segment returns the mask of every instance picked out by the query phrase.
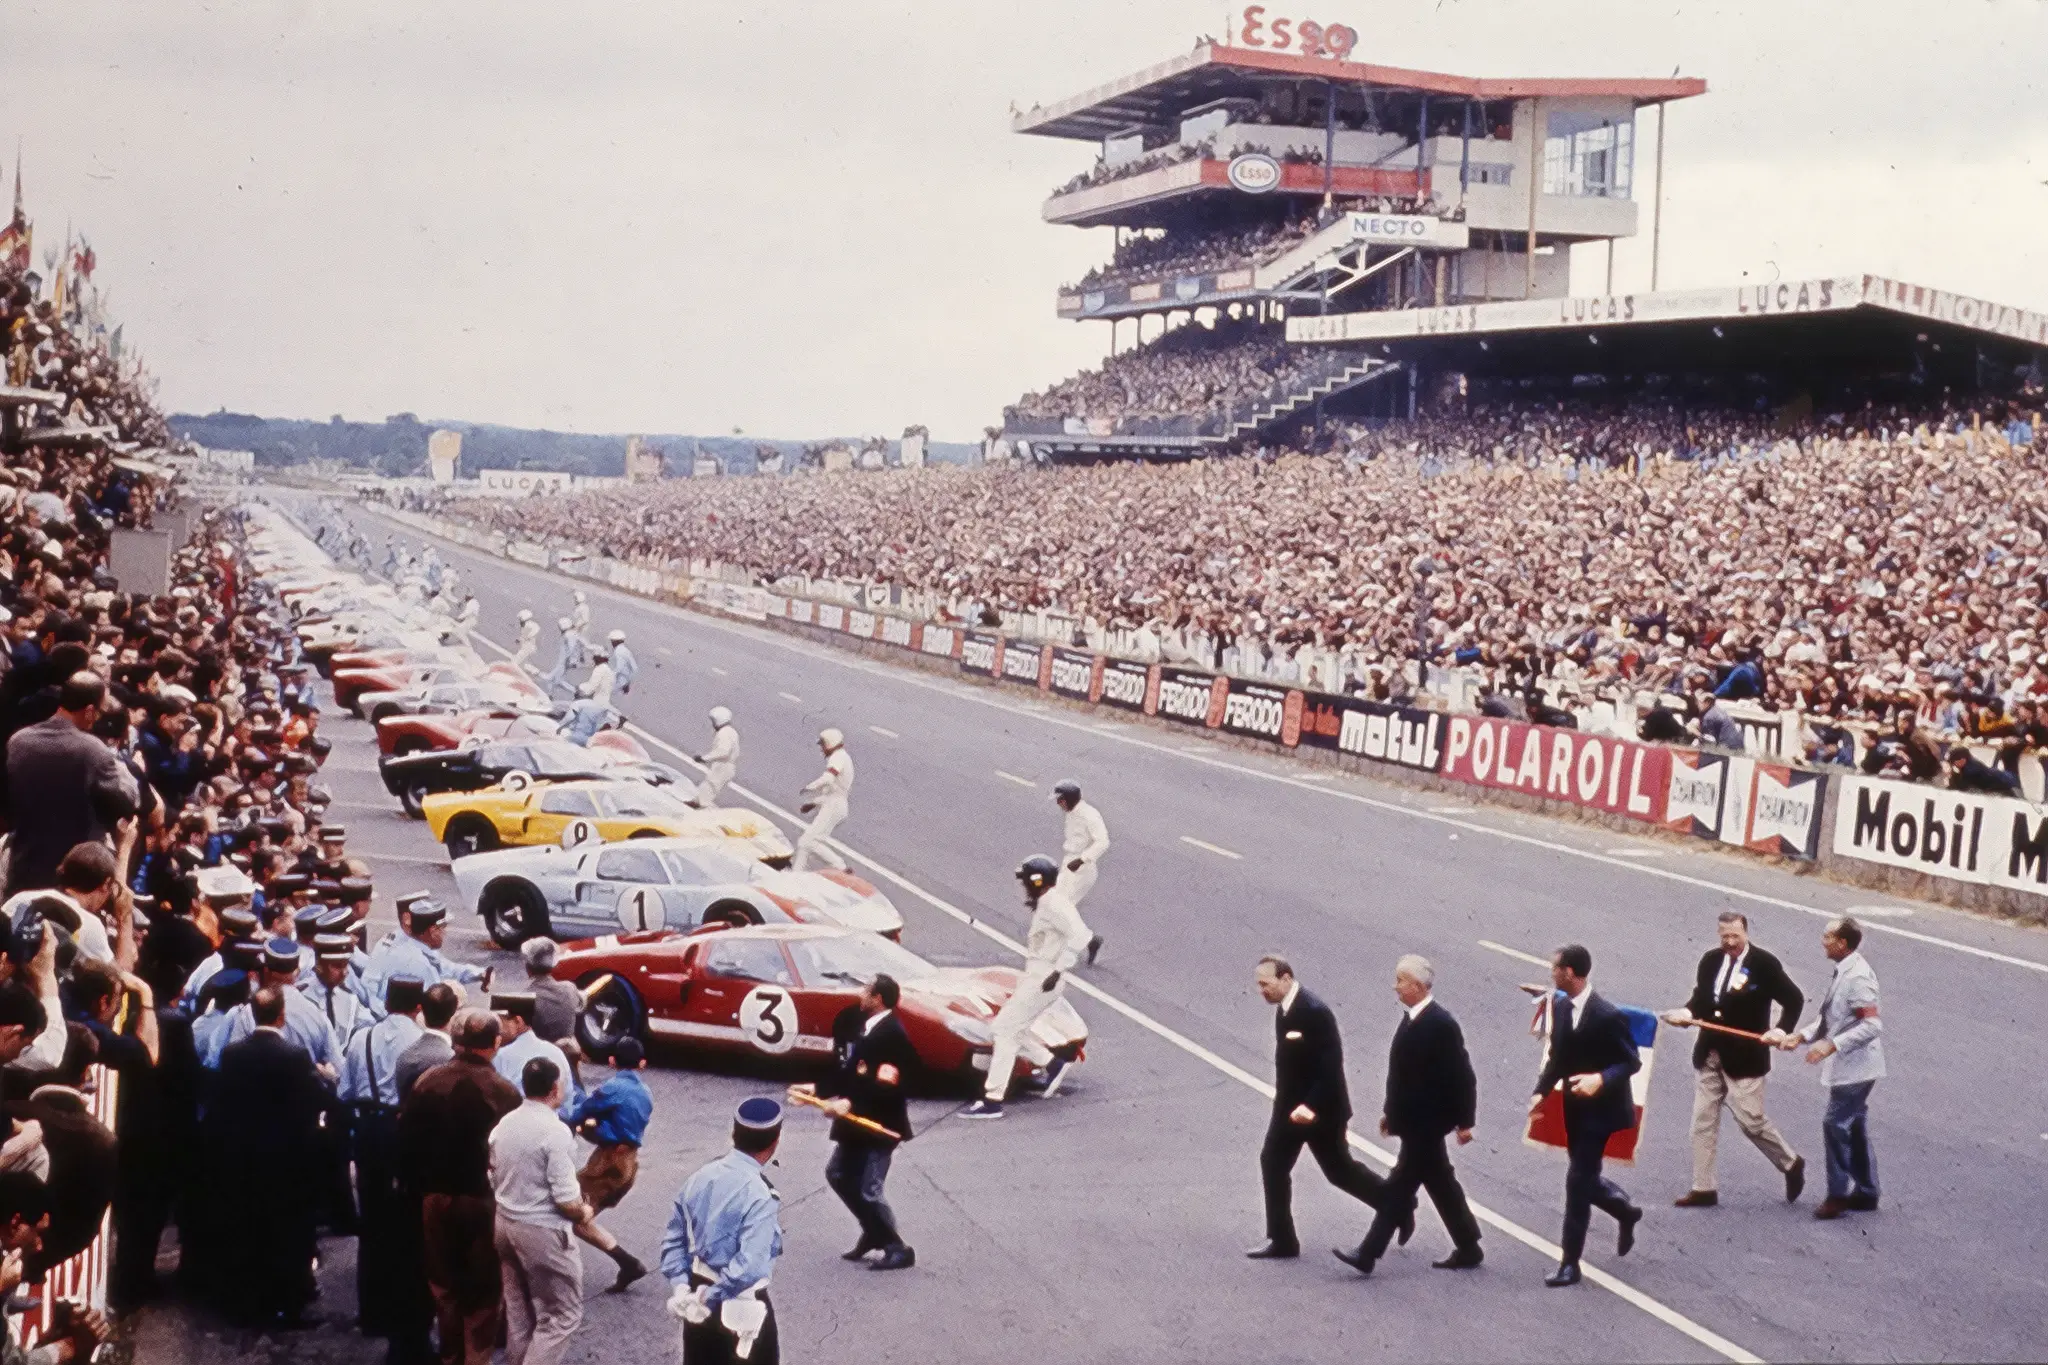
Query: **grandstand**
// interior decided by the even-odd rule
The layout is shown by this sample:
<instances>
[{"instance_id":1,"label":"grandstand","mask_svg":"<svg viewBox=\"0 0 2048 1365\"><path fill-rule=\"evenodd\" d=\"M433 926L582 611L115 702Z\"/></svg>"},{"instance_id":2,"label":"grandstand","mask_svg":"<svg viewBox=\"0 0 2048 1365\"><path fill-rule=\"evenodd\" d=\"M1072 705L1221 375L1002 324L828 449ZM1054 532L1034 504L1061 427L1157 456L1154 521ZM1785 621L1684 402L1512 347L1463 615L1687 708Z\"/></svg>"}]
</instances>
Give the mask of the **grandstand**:
<instances>
[{"instance_id":1,"label":"grandstand","mask_svg":"<svg viewBox=\"0 0 2048 1365\"><path fill-rule=\"evenodd\" d=\"M1421 382L1389 345L1362 347L1340 331L1317 335L1332 346L1301 347L1289 320L1562 299L1569 294L1572 245L1625 238L1638 232L1635 164L1639 110L1705 93L1701 79L1483 79L1349 62L1349 43L1313 27L1283 36L1249 22L1233 44L1211 43L1125 79L1014 116L1015 132L1098 143L1098 162L1050 196L1042 212L1048 223L1115 229L1113 259L1057 296L1061 317L1110 323L1112 356L1102 369L1024 398L1007 411L1003 438L1022 454L1043 456L1192 455L1273 439L1332 410L1356 415L1410 413Z\"/></svg>"}]
</instances>

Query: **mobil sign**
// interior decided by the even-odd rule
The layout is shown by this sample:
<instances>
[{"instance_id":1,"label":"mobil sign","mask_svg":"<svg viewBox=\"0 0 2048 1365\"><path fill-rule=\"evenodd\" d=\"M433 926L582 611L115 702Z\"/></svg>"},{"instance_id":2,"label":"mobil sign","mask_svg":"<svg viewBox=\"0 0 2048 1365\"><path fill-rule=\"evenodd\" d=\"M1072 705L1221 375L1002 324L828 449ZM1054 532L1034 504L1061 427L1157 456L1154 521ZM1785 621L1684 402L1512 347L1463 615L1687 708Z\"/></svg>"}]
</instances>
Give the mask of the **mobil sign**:
<instances>
[{"instance_id":1,"label":"mobil sign","mask_svg":"<svg viewBox=\"0 0 2048 1365\"><path fill-rule=\"evenodd\" d=\"M1442 772L1455 780L1542 797L1653 823L1663 821L1670 776L1670 752L1627 740L1504 720L1455 716L1448 721Z\"/></svg>"}]
</instances>

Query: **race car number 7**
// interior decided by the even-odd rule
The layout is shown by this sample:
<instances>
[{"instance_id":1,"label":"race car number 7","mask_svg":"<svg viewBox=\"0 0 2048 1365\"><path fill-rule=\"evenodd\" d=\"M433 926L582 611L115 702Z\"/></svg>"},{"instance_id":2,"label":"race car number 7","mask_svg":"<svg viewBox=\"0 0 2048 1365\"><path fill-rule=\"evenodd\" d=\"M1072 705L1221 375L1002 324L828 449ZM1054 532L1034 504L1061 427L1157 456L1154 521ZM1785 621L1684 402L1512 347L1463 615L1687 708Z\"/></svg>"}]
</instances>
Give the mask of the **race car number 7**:
<instances>
[{"instance_id":1,"label":"race car number 7","mask_svg":"<svg viewBox=\"0 0 2048 1365\"><path fill-rule=\"evenodd\" d=\"M790 993L782 987L763 984L753 987L742 1001L739 1012L739 1024L749 1043L760 1051L777 1055L788 1052L795 1046L797 1035L796 1010Z\"/></svg>"}]
</instances>

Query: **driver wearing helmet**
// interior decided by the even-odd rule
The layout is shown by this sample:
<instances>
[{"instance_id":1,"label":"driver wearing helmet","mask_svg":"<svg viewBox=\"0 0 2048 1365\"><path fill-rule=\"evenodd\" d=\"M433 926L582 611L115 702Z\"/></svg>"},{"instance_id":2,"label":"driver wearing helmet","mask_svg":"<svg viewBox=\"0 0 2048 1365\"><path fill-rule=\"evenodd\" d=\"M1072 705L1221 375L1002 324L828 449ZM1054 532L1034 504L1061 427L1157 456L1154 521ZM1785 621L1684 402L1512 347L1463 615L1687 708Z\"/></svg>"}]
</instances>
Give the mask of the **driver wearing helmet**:
<instances>
[{"instance_id":1,"label":"driver wearing helmet","mask_svg":"<svg viewBox=\"0 0 2048 1365\"><path fill-rule=\"evenodd\" d=\"M1027 958L1014 991L992 1020L993 1050L984 1097L962 1112L964 1118L1000 1119L1018 1055L1045 1070L1044 1095L1056 1094L1067 1068L1067 1059L1056 1057L1030 1036L1031 1025L1064 994L1065 974L1083 955L1092 935L1067 893L1058 884L1061 878L1060 864L1050 857L1035 854L1018 868L1016 876L1023 886L1032 917L1026 945Z\"/></svg>"},{"instance_id":2,"label":"driver wearing helmet","mask_svg":"<svg viewBox=\"0 0 2048 1365\"><path fill-rule=\"evenodd\" d=\"M722 705L712 707L708 716L713 728L712 746L696 760L705 766L705 776L694 794L694 804L701 808L714 808L723 789L735 776L740 741L730 710Z\"/></svg>"},{"instance_id":3,"label":"driver wearing helmet","mask_svg":"<svg viewBox=\"0 0 2048 1365\"><path fill-rule=\"evenodd\" d=\"M830 843L830 837L848 813L848 798L854 779L854 767L850 754L845 750L843 733L836 728L827 728L819 733L818 745L826 760L824 771L801 790L808 799L799 807L802 813L815 813L795 845L792 867L795 871L807 871L813 858L841 871L847 870L847 865Z\"/></svg>"},{"instance_id":4,"label":"driver wearing helmet","mask_svg":"<svg viewBox=\"0 0 2048 1365\"><path fill-rule=\"evenodd\" d=\"M518 630L516 646L510 660L515 669L523 670L536 652L540 629L539 623L530 609L522 609L518 614Z\"/></svg>"}]
</instances>

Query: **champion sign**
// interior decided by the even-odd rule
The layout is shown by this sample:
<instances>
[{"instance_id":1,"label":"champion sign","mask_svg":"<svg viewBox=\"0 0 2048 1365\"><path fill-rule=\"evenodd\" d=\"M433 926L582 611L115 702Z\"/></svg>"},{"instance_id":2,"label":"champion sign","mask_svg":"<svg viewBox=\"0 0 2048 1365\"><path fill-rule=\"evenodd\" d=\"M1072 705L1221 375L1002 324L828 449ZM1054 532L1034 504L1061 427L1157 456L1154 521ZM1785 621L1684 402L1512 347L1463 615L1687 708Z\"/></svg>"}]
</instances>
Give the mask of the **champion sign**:
<instances>
[{"instance_id":1,"label":"champion sign","mask_svg":"<svg viewBox=\"0 0 2048 1365\"><path fill-rule=\"evenodd\" d=\"M1961 793L1857 776L1842 778L1834 840L1835 854L1956 880L2048 894L2048 809L2010 798Z\"/></svg>"},{"instance_id":2,"label":"champion sign","mask_svg":"<svg viewBox=\"0 0 2048 1365\"><path fill-rule=\"evenodd\" d=\"M1663 820L1669 780L1670 751L1634 742L1521 723L1457 716L1449 719L1444 774L1457 780L1549 798L1653 823Z\"/></svg>"}]
</instances>

